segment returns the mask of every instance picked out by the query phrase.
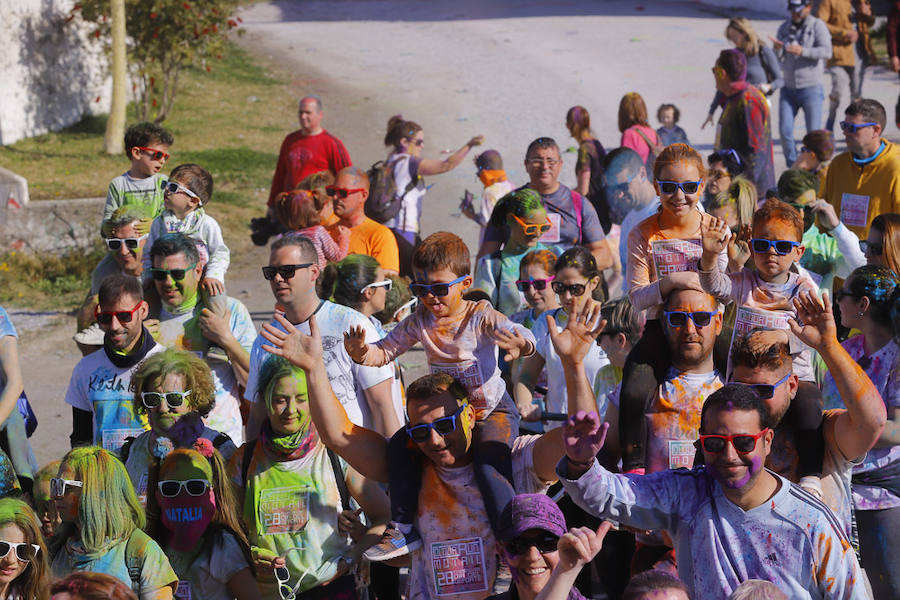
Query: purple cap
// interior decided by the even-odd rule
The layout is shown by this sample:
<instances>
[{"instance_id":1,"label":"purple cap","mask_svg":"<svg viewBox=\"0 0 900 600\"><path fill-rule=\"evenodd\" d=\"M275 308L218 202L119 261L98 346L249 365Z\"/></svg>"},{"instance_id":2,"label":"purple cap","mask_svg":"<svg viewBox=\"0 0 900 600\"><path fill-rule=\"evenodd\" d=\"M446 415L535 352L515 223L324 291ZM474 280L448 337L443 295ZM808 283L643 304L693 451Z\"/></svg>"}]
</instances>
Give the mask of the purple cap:
<instances>
[{"instance_id":1,"label":"purple cap","mask_svg":"<svg viewBox=\"0 0 900 600\"><path fill-rule=\"evenodd\" d=\"M559 507L550 497L542 494L519 494L512 499L502 512L500 518L500 529L501 541L509 541L516 538L526 531L532 529L540 529L559 536L565 535L566 529L565 519Z\"/></svg>"}]
</instances>

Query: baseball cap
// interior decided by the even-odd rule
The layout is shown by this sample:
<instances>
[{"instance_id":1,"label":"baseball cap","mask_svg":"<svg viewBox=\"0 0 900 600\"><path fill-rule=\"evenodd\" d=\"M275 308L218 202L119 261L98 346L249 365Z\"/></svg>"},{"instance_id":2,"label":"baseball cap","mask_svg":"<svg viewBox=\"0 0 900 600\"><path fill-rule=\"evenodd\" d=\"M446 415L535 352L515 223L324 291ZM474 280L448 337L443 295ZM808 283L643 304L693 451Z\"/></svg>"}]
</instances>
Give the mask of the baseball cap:
<instances>
[{"instance_id":1,"label":"baseball cap","mask_svg":"<svg viewBox=\"0 0 900 600\"><path fill-rule=\"evenodd\" d=\"M803 7L812 3L812 0L788 0L788 10L797 10Z\"/></svg>"},{"instance_id":2,"label":"baseball cap","mask_svg":"<svg viewBox=\"0 0 900 600\"><path fill-rule=\"evenodd\" d=\"M565 518L556 503L548 496L541 494L519 494L514 497L504 509L500 517L500 533L501 541L511 541L530 529L540 529L559 536L565 535L566 529Z\"/></svg>"}]
</instances>

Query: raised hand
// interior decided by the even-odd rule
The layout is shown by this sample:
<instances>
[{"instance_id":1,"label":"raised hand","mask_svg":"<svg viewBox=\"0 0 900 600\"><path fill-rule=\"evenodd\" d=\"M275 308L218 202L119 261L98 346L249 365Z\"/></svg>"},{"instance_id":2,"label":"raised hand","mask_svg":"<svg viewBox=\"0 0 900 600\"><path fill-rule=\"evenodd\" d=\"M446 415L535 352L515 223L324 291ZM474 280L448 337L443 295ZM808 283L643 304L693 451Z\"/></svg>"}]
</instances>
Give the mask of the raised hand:
<instances>
[{"instance_id":1,"label":"raised hand","mask_svg":"<svg viewBox=\"0 0 900 600\"><path fill-rule=\"evenodd\" d=\"M611 526L610 521L603 521L596 531L588 527L580 527L571 529L559 539L558 545L559 563L559 568L564 571L579 570L594 558L602 548L604 539Z\"/></svg>"},{"instance_id":2,"label":"raised hand","mask_svg":"<svg viewBox=\"0 0 900 600\"><path fill-rule=\"evenodd\" d=\"M731 236L731 232L725 220L713 217L709 219L703 219L701 223L701 240L704 253L717 256L727 249L729 240Z\"/></svg>"},{"instance_id":3,"label":"raised hand","mask_svg":"<svg viewBox=\"0 0 900 600\"><path fill-rule=\"evenodd\" d=\"M344 333L344 345L348 354L354 362L361 364L364 360L367 353L368 346L365 340L366 335L364 329L358 325L352 327Z\"/></svg>"},{"instance_id":4,"label":"raised hand","mask_svg":"<svg viewBox=\"0 0 900 600\"><path fill-rule=\"evenodd\" d=\"M741 270L752 255L749 242L751 235L751 228L748 224L740 228L739 234L731 236L728 246L728 255L730 271Z\"/></svg>"},{"instance_id":5,"label":"raised hand","mask_svg":"<svg viewBox=\"0 0 900 600\"><path fill-rule=\"evenodd\" d=\"M583 359L589 351L591 346L607 324L606 320L601 320L601 304L589 299L578 313L569 316L566 326L563 331L558 332L553 318L550 314L544 315L547 321L548 331L554 348L561 359L573 362L577 362Z\"/></svg>"},{"instance_id":6,"label":"raised hand","mask_svg":"<svg viewBox=\"0 0 900 600\"><path fill-rule=\"evenodd\" d=\"M518 358L524 352L521 352L531 345L529 341L521 335L519 331L515 329L506 329L498 327L491 332L491 336L495 341L497 346L506 351L503 361L510 362Z\"/></svg>"},{"instance_id":7,"label":"raised hand","mask_svg":"<svg viewBox=\"0 0 900 600\"><path fill-rule=\"evenodd\" d=\"M790 318L789 323L792 332L803 342L810 347L817 350L824 347L828 344L837 342L836 329L832 307L827 291L823 292L821 300L815 293L810 291L800 292L793 302L797 315L797 320Z\"/></svg>"},{"instance_id":8,"label":"raised hand","mask_svg":"<svg viewBox=\"0 0 900 600\"><path fill-rule=\"evenodd\" d=\"M284 331L268 323L263 324L260 334L270 344L263 344L262 349L273 354L284 358L296 366L309 371L321 364L323 352L319 330L315 315L311 316L309 320L310 334L306 335L300 331L284 317L283 313L275 312L275 321L283 327Z\"/></svg>"},{"instance_id":9,"label":"raised hand","mask_svg":"<svg viewBox=\"0 0 900 600\"><path fill-rule=\"evenodd\" d=\"M608 423L602 423L596 412L578 411L575 415L569 418L563 427L563 436L566 455L571 462L583 465L589 464L603 446L609 425Z\"/></svg>"},{"instance_id":10,"label":"raised hand","mask_svg":"<svg viewBox=\"0 0 900 600\"><path fill-rule=\"evenodd\" d=\"M818 219L820 225L825 229L830 231L835 228L840 224L840 220L833 206L824 199L817 199L807 205L807 208L812 210Z\"/></svg>"},{"instance_id":11,"label":"raised hand","mask_svg":"<svg viewBox=\"0 0 900 600\"><path fill-rule=\"evenodd\" d=\"M482 145L484 141L484 135L477 135L469 140L466 145L471 148L473 147Z\"/></svg>"}]
</instances>

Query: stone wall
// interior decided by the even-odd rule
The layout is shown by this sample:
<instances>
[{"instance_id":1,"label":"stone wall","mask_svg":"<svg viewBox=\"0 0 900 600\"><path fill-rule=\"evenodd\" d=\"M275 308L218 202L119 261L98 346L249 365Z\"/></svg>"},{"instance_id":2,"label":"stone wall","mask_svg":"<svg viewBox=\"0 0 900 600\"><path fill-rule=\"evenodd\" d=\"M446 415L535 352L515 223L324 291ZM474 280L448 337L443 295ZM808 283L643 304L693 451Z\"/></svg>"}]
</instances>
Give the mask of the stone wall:
<instances>
[{"instance_id":1,"label":"stone wall","mask_svg":"<svg viewBox=\"0 0 900 600\"><path fill-rule=\"evenodd\" d=\"M10 208L4 200L0 206L0 251L8 250L61 253L76 248L86 249L92 246L99 236L99 222L102 215L105 198L88 198L71 200L49 200L30 203L20 208Z\"/></svg>"},{"instance_id":2,"label":"stone wall","mask_svg":"<svg viewBox=\"0 0 900 600\"><path fill-rule=\"evenodd\" d=\"M3 79L0 97L0 145L10 144L20 139L60 129L78 121L87 113L108 112L110 87L106 58L100 45L89 38L87 28L75 21L65 22L76 0L0 0L0 13L3 25L0 29L0 70Z\"/></svg>"}]
</instances>

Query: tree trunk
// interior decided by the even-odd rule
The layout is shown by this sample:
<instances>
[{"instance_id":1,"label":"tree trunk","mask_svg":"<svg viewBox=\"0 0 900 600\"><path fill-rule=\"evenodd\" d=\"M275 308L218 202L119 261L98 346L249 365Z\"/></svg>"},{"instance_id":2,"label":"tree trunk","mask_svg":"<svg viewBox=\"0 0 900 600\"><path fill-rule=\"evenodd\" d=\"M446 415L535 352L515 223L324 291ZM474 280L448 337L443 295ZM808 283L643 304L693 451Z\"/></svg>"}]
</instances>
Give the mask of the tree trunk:
<instances>
[{"instance_id":1,"label":"tree trunk","mask_svg":"<svg viewBox=\"0 0 900 600\"><path fill-rule=\"evenodd\" d=\"M112 91L110 111L105 134L104 149L107 154L121 154L124 149L124 135L126 115L127 97L126 40L125 0L111 0L112 84Z\"/></svg>"}]
</instances>

